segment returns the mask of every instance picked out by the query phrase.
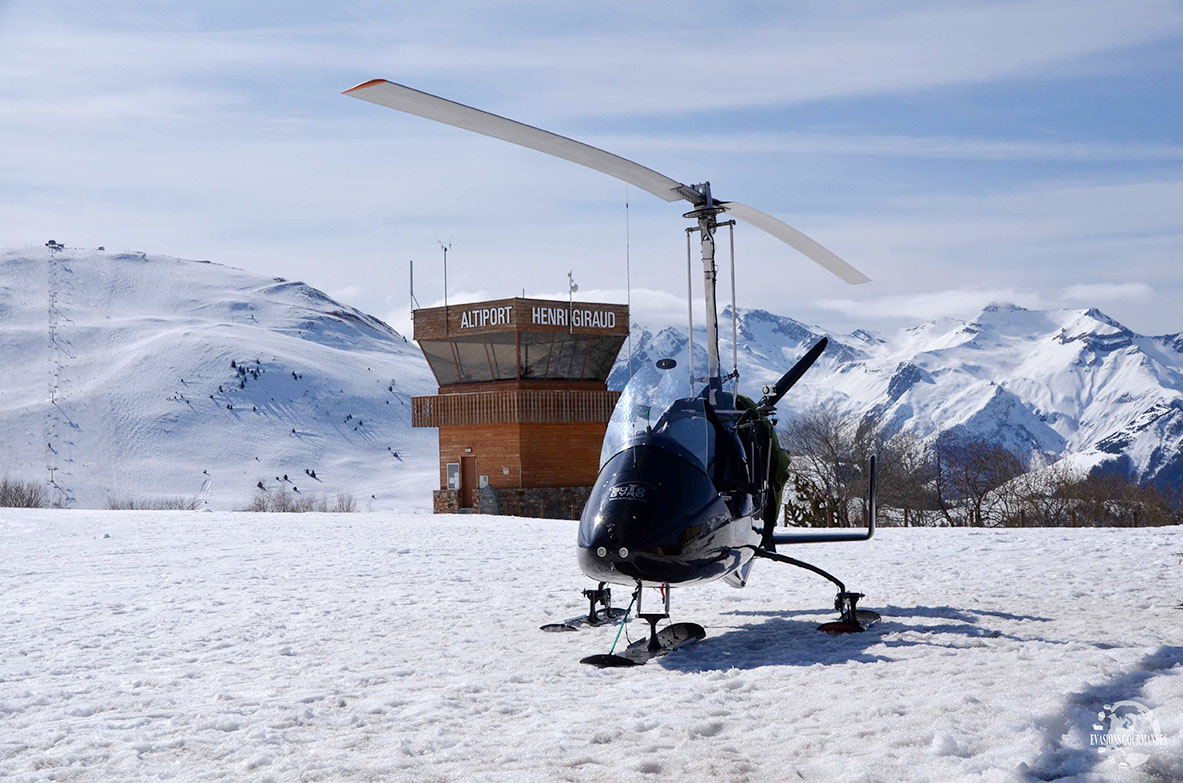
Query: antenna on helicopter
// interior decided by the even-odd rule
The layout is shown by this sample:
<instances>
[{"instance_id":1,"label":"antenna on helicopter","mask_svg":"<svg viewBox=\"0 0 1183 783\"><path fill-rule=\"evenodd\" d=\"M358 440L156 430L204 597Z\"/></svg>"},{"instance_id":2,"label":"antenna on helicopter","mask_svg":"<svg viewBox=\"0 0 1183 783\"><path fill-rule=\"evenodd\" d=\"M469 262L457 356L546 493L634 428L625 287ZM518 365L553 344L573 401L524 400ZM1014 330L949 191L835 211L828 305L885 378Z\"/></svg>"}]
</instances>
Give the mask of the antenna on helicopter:
<instances>
[{"instance_id":1,"label":"antenna on helicopter","mask_svg":"<svg viewBox=\"0 0 1183 783\"><path fill-rule=\"evenodd\" d=\"M670 202L685 200L694 208L683 215L697 224L687 231L697 231L700 238L706 312L709 388L712 399L716 388L721 388L716 300L715 231L720 224L717 216L727 213L774 236L851 285L868 282L869 278L813 239L769 214L738 202L714 199L709 182L688 186L632 161L581 142L382 79L374 79L344 91L345 95L520 145L600 171Z\"/></svg>"}]
</instances>

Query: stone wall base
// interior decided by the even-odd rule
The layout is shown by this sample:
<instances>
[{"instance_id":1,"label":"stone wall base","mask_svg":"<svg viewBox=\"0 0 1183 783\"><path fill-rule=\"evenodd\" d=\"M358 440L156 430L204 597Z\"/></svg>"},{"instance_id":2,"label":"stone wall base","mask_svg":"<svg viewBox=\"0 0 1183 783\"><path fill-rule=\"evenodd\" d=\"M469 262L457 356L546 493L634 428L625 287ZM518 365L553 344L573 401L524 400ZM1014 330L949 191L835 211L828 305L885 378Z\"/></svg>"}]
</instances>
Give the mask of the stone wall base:
<instances>
[{"instance_id":1,"label":"stone wall base","mask_svg":"<svg viewBox=\"0 0 1183 783\"><path fill-rule=\"evenodd\" d=\"M578 486L572 487L529 488L483 488L477 494L475 511L479 513L536 518L559 519L579 519L592 487ZM460 513L460 492L456 490L435 490L433 494L433 513Z\"/></svg>"},{"instance_id":2,"label":"stone wall base","mask_svg":"<svg viewBox=\"0 0 1183 783\"><path fill-rule=\"evenodd\" d=\"M435 490L433 493L433 513L459 513L460 507L460 490Z\"/></svg>"},{"instance_id":3,"label":"stone wall base","mask_svg":"<svg viewBox=\"0 0 1183 783\"><path fill-rule=\"evenodd\" d=\"M501 515L555 519L579 519L585 504L591 494L591 487L572 487L532 488L505 488L497 490Z\"/></svg>"}]
</instances>

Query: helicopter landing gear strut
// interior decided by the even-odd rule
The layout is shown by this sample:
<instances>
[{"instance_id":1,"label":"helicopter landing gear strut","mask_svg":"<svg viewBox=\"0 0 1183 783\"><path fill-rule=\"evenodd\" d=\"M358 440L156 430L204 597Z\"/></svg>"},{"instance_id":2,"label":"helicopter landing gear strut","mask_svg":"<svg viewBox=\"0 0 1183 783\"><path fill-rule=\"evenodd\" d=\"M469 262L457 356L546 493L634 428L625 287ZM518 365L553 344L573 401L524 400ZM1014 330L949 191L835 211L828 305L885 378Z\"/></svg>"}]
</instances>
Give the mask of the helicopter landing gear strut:
<instances>
[{"instance_id":1,"label":"helicopter landing gear strut","mask_svg":"<svg viewBox=\"0 0 1183 783\"><path fill-rule=\"evenodd\" d=\"M605 611L606 615L611 616L611 590L607 587L605 582L600 582L597 588L593 589L586 589L582 591L582 595L589 601L589 607L587 621L588 625L595 625L606 620L598 615L596 607L597 603L602 605Z\"/></svg>"},{"instance_id":2,"label":"helicopter landing gear strut","mask_svg":"<svg viewBox=\"0 0 1183 783\"><path fill-rule=\"evenodd\" d=\"M832 634L853 633L863 632L871 625L880 620L880 615L874 611L857 609L857 601L865 596L861 593L847 591L845 585L837 578L817 566L761 548L753 548L756 556L802 568L822 576L836 585L839 591L835 600L835 610L841 614L838 620L820 625L817 630Z\"/></svg>"},{"instance_id":3,"label":"helicopter landing gear strut","mask_svg":"<svg viewBox=\"0 0 1183 783\"><path fill-rule=\"evenodd\" d=\"M544 624L539 630L553 632L575 631L583 627L590 627L612 624L621 619L628 613L626 609L611 606L611 591L604 582L600 582L596 589L586 589L582 591L583 597L588 600L589 604L587 615L571 618L563 622Z\"/></svg>"},{"instance_id":4,"label":"helicopter landing gear strut","mask_svg":"<svg viewBox=\"0 0 1183 783\"><path fill-rule=\"evenodd\" d=\"M637 607L636 616L648 622L650 626L650 634L646 650L652 654L661 650L662 645L658 638L657 624L660 620L670 618L670 590L668 585L662 585L661 590L663 601L663 611L646 613L642 609L642 602L643 588L639 582L634 593L634 599Z\"/></svg>"},{"instance_id":5,"label":"helicopter landing gear strut","mask_svg":"<svg viewBox=\"0 0 1183 783\"><path fill-rule=\"evenodd\" d=\"M648 639L640 639L630 644L619 654L612 653L593 655L581 659L581 663L592 665L598 668L623 667L640 665L704 638L706 634L704 629L698 624L685 622L673 623L658 631L657 623L670 617L670 588L668 584L661 586L662 600L661 611L646 612L642 607L643 586L638 582L633 597L637 617L648 622L650 627Z\"/></svg>"}]
</instances>

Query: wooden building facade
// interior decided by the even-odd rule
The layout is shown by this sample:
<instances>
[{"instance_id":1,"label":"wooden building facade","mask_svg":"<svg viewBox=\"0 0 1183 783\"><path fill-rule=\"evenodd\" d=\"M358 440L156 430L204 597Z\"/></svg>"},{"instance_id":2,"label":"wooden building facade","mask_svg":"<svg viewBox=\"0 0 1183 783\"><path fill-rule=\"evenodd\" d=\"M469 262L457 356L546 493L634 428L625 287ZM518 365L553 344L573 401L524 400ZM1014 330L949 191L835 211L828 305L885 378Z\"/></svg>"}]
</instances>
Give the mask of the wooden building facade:
<instances>
[{"instance_id":1,"label":"wooden building facade","mask_svg":"<svg viewBox=\"0 0 1183 783\"><path fill-rule=\"evenodd\" d=\"M531 516L579 516L577 507L597 476L601 443L619 393L607 390L607 377L629 331L627 306L517 298L413 311L414 334L440 386L438 395L412 398L412 425L439 428L440 482L434 505L436 512L482 510L482 499L498 498L501 512Z\"/></svg>"}]
</instances>

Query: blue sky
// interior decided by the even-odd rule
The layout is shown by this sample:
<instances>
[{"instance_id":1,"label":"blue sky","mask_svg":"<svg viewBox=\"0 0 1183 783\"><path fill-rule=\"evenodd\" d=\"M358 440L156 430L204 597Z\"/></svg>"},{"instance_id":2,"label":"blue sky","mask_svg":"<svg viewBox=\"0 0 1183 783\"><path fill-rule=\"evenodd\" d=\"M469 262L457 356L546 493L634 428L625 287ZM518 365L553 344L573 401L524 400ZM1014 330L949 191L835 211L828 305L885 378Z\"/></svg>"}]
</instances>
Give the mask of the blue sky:
<instances>
[{"instance_id":1,"label":"blue sky","mask_svg":"<svg viewBox=\"0 0 1183 783\"><path fill-rule=\"evenodd\" d=\"M753 228L736 231L740 304L767 308L832 328L894 328L941 315L968 317L995 299L1042 307L1099 307L1140 332L1183 331L1183 5L1178 2L882 3L733 3L702 14L686 3L335 3L0 0L0 246L41 245L46 239L207 259L310 283L405 329L408 259L416 260L418 300L427 305L442 297L439 240L449 242L449 300L561 293L572 269L586 299L624 300L627 197L635 320L674 321L685 311L684 210L569 163L344 97L339 92L370 77L390 79L601 146L687 183L711 180L716 195L771 212L822 242L874 279L869 285L849 287Z\"/></svg>"}]
</instances>

